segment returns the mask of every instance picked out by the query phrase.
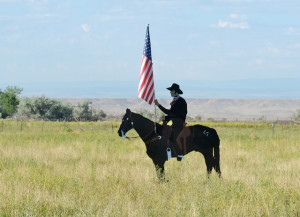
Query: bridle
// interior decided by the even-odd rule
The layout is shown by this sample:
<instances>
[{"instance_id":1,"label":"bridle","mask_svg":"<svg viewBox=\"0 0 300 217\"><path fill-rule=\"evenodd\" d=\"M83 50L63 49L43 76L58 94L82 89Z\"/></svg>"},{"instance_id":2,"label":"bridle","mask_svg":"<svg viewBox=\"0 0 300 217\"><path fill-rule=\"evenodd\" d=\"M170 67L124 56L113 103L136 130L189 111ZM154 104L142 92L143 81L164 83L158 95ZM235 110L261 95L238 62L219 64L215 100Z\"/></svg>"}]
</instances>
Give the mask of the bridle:
<instances>
[{"instance_id":1,"label":"bridle","mask_svg":"<svg viewBox=\"0 0 300 217\"><path fill-rule=\"evenodd\" d=\"M153 134L154 131L155 133L155 128L152 128L154 129L149 132L149 133L142 137L139 136L129 137L126 136L123 130L121 130L122 137L131 140L129 139L142 138L140 139L144 140L152 134ZM130 111L126 121L130 121L132 128L134 128L133 125L134 127L134 123L132 119L132 112ZM161 136L158 136L158 139L161 139Z\"/></svg>"},{"instance_id":2,"label":"bridle","mask_svg":"<svg viewBox=\"0 0 300 217\"><path fill-rule=\"evenodd\" d=\"M139 138L139 136L133 137L128 137L125 135L126 133L125 134L123 130L119 131L121 132L122 137L128 139L135 138ZM134 122L132 120L131 111L129 114L129 118L128 116L126 121L128 121L130 118L130 122L133 129Z\"/></svg>"}]
</instances>

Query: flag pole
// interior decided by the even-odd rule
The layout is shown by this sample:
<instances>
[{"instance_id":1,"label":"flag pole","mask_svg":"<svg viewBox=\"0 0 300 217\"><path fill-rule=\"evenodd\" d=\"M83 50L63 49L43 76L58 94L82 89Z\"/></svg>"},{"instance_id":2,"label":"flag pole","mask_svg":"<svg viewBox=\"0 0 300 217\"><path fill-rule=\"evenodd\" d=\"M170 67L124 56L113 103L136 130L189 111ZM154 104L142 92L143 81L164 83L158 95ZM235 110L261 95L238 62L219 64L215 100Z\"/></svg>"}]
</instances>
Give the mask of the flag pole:
<instances>
[{"instance_id":1,"label":"flag pole","mask_svg":"<svg viewBox=\"0 0 300 217\"><path fill-rule=\"evenodd\" d=\"M156 107L155 102L154 103L154 129L155 135L157 133L156 126ZM155 101L156 97L155 99L155 91L154 93L154 101Z\"/></svg>"},{"instance_id":2,"label":"flag pole","mask_svg":"<svg viewBox=\"0 0 300 217\"><path fill-rule=\"evenodd\" d=\"M156 107L155 102L154 103L154 129L155 135L157 133L156 126ZM156 97L155 96L155 88L154 90L154 101L155 101ZM149 29L149 24L147 26Z\"/></svg>"}]
</instances>

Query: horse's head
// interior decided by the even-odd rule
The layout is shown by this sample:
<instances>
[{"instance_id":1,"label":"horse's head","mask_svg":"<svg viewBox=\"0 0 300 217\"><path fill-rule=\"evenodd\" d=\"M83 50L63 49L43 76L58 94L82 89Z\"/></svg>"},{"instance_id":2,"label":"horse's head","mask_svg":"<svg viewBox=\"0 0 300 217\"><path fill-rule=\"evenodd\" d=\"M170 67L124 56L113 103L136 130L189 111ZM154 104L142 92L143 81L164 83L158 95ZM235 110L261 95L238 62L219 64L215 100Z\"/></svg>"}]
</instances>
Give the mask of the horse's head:
<instances>
[{"instance_id":1,"label":"horse's head","mask_svg":"<svg viewBox=\"0 0 300 217\"><path fill-rule=\"evenodd\" d=\"M130 109L126 109L126 113L122 119L122 122L118 131L119 136L122 137L127 138L126 133L133 128L133 123L131 115L131 113Z\"/></svg>"}]
</instances>

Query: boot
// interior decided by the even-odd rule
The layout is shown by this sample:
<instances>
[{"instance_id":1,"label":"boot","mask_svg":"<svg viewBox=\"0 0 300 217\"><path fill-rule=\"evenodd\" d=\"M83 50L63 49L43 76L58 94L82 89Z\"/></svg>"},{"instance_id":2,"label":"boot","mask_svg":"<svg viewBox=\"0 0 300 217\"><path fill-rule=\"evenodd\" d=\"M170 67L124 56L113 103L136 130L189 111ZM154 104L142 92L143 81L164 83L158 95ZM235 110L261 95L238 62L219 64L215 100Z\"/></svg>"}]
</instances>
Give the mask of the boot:
<instances>
[{"instance_id":1,"label":"boot","mask_svg":"<svg viewBox=\"0 0 300 217\"><path fill-rule=\"evenodd\" d=\"M181 161L184 157L184 155L178 155L177 157L177 161Z\"/></svg>"}]
</instances>

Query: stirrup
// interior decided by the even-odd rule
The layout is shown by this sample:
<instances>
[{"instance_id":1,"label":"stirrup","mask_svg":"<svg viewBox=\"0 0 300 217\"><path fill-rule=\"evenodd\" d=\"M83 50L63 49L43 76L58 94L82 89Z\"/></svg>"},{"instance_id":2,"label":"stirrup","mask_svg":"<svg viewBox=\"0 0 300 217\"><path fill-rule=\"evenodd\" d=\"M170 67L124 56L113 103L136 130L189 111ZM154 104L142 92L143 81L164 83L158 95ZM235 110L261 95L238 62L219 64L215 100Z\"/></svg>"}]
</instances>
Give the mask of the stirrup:
<instances>
[{"instance_id":1,"label":"stirrup","mask_svg":"<svg viewBox=\"0 0 300 217\"><path fill-rule=\"evenodd\" d=\"M184 155L177 155L177 161L181 161L184 157Z\"/></svg>"},{"instance_id":2,"label":"stirrup","mask_svg":"<svg viewBox=\"0 0 300 217\"><path fill-rule=\"evenodd\" d=\"M171 148L167 148L166 150L167 154L167 160L170 160L171 158Z\"/></svg>"}]
</instances>

